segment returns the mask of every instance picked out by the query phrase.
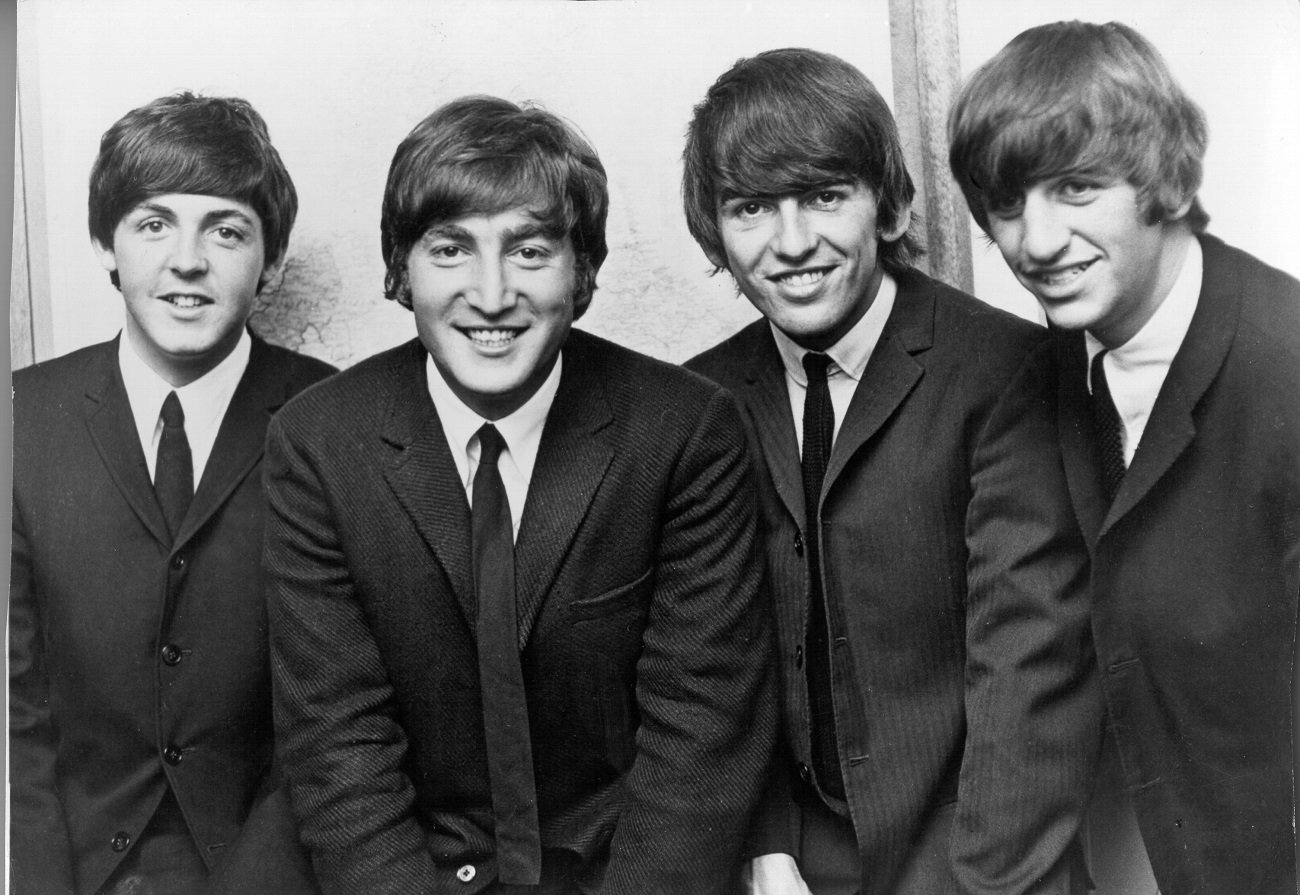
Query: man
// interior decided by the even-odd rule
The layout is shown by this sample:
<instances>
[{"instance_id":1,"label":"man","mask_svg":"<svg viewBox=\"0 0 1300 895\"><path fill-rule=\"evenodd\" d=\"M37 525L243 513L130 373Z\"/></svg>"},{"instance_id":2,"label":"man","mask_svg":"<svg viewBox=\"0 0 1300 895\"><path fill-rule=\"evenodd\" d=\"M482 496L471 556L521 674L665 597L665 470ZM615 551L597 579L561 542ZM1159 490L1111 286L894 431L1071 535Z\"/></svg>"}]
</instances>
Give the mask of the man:
<instances>
[{"instance_id":1,"label":"man","mask_svg":"<svg viewBox=\"0 0 1300 895\"><path fill-rule=\"evenodd\" d=\"M1216 892L1295 893L1291 680L1300 568L1300 283L1204 233L1208 219L1197 197L1207 139L1204 114L1182 91L1151 44L1126 25L1070 22L1035 27L1019 35L971 78L951 112L951 165L976 221L998 246L1015 276L1039 300L1057 337L1033 357L1024 380L1041 386L1065 458L1070 501L1091 552L1092 624L1107 706L1109 766L1098 793L1093 868L1104 891Z\"/></svg>"},{"instance_id":2,"label":"man","mask_svg":"<svg viewBox=\"0 0 1300 895\"><path fill-rule=\"evenodd\" d=\"M1078 591L1083 549L1060 500L1065 486L1049 454L1029 450L1049 434L1018 425L1016 412L994 413L1000 393L1043 331L932 280L909 266L912 187L892 115L863 74L838 58L809 50L783 49L741 60L711 87L688 130L683 191L689 228L706 253L765 317L687 364L727 387L738 399L760 467L759 494L767 571L775 600L784 701L783 752L750 847L752 892L834 893L1067 892L1082 887L1072 844L1099 735L1084 603Z\"/></svg>"},{"instance_id":3,"label":"man","mask_svg":"<svg viewBox=\"0 0 1300 895\"><path fill-rule=\"evenodd\" d=\"M605 257L606 176L595 152L571 128L549 112L488 97L468 97L438 108L399 144L389 174L381 218L388 295L413 311L418 338L363 362L289 406L272 426L268 447L270 610L280 746L302 835L324 892L718 892L735 869L741 835L767 768L775 723L768 617L755 558L753 494L743 432L731 399L700 378L570 328L591 301L597 271Z\"/></svg>"},{"instance_id":4,"label":"man","mask_svg":"<svg viewBox=\"0 0 1300 895\"><path fill-rule=\"evenodd\" d=\"M270 681L260 557L264 508L260 463L267 420L291 396L332 369L253 338L245 328L257 294L282 265L298 200L260 115L244 100L180 94L164 97L127 114L105 133L90 177L89 222L93 246L125 303L123 335L14 374L14 487L10 613L10 685L12 880L14 893L192 893L229 854L254 800L266 789L273 750Z\"/></svg>"}]
</instances>

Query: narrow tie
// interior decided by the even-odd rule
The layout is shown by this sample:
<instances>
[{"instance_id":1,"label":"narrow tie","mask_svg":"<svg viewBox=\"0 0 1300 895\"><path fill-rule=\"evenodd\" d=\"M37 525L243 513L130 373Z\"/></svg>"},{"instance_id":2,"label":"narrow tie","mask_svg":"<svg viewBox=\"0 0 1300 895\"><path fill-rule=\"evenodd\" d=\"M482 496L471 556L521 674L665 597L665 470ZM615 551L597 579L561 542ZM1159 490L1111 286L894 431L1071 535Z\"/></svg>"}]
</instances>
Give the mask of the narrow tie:
<instances>
[{"instance_id":1,"label":"narrow tie","mask_svg":"<svg viewBox=\"0 0 1300 895\"><path fill-rule=\"evenodd\" d=\"M184 427L184 413L176 392L172 391L166 396L161 413L163 427L158 447L154 481L155 492L170 534L174 541L191 502L194 488L191 450Z\"/></svg>"},{"instance_id":2,"label":"narrow tie","mask_svg":"<svg viewBox=\"0 0 1300 895\"><path fill-rule=\"evenodd\" d=\"M804 355L803 364L808 382L804 405L802 471L806 514L805 527L811 579L806 673L812 722L811 731L812 751L817 778L825 792L838 798L844 798L844 785L839 762L834 711L827 613L821 578L819 515L819 502L834 434L834 409L831 402L827 376L830 359L827 355L809 352Z\"/></svg>"},{"instance_id":3,"label":"narrow tie","mask_svg":"<svg viewBox=\"0 0 1300 895\"><path fill-rule=\"evenodd\" d=\"M510 507L497 464L505 443L495 427L486 423L478 432L480 456L472 491L472 542L474 577L478 604L477 639L486 746L494 818L499 882L506 884L537 885L540 879L541 852L527 705L518 647L513 539Z\"/></svg>"},{"instance_id":4,"label":"narrow tie","mask_svg":"<svg viewBox=\"0 0 1300 895\"><path fill-rule=\"evenodd\" d=\"M1126 470L1123 447L1123 427L1108 386L1103 361L1107 351L1103 350L1097 353L1092 361L1090 374L1092 394L1090 402L1102 478L1108 501L1113 501Z\"/></svg>"}]
</instances>

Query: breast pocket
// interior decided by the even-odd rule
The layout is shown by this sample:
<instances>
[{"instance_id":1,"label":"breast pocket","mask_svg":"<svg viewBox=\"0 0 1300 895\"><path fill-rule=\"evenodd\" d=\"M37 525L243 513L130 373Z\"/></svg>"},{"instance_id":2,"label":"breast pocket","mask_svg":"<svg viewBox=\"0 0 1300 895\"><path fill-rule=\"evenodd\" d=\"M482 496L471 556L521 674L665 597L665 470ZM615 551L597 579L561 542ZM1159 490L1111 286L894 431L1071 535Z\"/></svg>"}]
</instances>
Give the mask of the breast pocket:
<instances>
[{"instance_id":1,"label":"breast pocket","mask_svg":"<svg viewBox=\"0 0 1300 895\"><path fill-rule=\"evenodd\" d=\"M593 597L576 600L569 604L567 614L570 621L598 618L614 614L644 601L653 583L653 567L628 584L619 586Z\"/></svg>"}]
</instances>

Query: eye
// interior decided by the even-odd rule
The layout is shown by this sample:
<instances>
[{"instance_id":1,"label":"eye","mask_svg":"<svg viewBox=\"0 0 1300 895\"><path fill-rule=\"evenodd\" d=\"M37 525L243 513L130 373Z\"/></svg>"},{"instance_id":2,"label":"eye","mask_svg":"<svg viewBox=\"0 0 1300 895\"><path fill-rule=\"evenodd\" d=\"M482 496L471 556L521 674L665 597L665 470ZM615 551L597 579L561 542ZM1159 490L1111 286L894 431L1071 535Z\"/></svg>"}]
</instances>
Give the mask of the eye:
<instances>
[{"instance_id":1,"label":"eye","mask_svg":"<svg viewBox=\"0 0 1300 895\"><path fill-rule=\"evenodd\" d=\"M838 206L842 201L844 197L840 191L831 189L825 189L814 192L809 200L812 206L824 209L832 209Z\"/></svg>"},{"instance_id":2,"label":"eye","mask_svg":"<svg viewBox=\"0 0 1300 895\"><path fill-rule=\"evenodd\" d=\"M1078 178L1071 178L1059 182L1056 186L1056 191L1064 200L1075 202L1090 200L1099 187L1094 181Z\"/></svg>"},{"instance_id":3,"label":"eye","mask_svg":"<svg viewBox=\"0 0 1300 895\"><path fill-rule=\"evenodd\" d=\"M140 224L140 229L151 234L159 234L165 229L165 222L158 218L148 218Z\"/></svg>"},{"instance_id":4,"label":"eye","mask_svg":"<svg viewBox=\"0 0 1300 895\"><path fill-rule=\"evenodd\" d=\"M987 196L985 202L986 211L992 216L1003 219L1013 218L1019 215L1023 209L1024 199L1023 194L1008 194L999 196Z\"/></svg>"},{"instance_id":5,"label":"eye","mask_svg":"<svg viewBox=\"0 0 1300 895\"><path fill-rule=\"evenodd\" d=\"M214 232L220 240L228 242L238 242L243 241L244 237L243 232L233 227L224 225L216 228Z\"/></svg>"}]
</instances>

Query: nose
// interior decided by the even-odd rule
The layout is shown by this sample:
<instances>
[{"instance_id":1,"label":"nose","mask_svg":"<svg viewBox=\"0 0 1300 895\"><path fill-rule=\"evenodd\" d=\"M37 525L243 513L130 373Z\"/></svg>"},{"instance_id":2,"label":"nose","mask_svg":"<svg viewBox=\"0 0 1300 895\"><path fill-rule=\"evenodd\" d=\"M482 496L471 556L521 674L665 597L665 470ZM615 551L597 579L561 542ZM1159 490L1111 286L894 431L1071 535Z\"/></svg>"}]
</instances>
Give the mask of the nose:
<instances>
[{"instance_id":1,"label":"nose","mask_svg":"<svg viewBox=\"0 0 1300 895\"><path fill-rule=\"evenodd\" d=\"M516 287L512 285L509 270L503 259L484 258L476 266L475 281L465 293L468 304L487 317L495 317L507 312L515 306L517 296Z\"/></svg>"},{"instance_id":2,"label":"nose","mask_svg":"<svg viewBox=\"0 0 1300 895\"><path fill-rule=\"evenodd\" d=\"M197 233L193 234L179 233L173 244L171 256L171 267L179 276L190 277L200 275L208 270L208 260L202 234Z\"/></svg>"},{"instance_id":3,"label":"nose","mask_svg":"<svg viewBox=\"0 0 1300 895\"><path fill-rule=\"evenodd\" d=\"M805 210L796 198L786 197L779 202L777 210L777 231L775 235L774 246L775 252L785 258L796 259L804 257L815 248L816 238L811 229Z\"/></svg>"},{"instance_id":4,"label":"nose","mask_svg":"<svg viewBox=\"0 0 1300 895\"><path fill-rule=\"evenodd\" d=\"M1022 248L1029 261L1043 264L1050 263L1060 258L1068 248L1071 233L1056 202L1039 190L1031 190L1025 197L1023 211L1020 218L1022 230Z\"/></svg>"}]
</instances>

